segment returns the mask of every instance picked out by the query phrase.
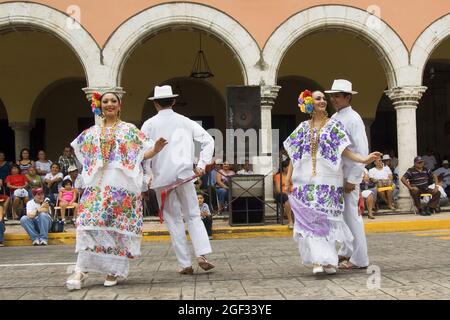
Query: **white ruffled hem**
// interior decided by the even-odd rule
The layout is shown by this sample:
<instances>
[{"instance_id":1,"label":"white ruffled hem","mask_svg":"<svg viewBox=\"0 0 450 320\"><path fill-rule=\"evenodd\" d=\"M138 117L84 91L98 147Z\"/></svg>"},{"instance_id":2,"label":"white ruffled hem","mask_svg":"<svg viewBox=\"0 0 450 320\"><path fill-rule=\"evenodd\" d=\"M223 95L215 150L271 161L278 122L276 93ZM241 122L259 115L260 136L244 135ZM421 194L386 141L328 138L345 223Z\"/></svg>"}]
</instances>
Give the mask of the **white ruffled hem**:
<instances>
[{"instance_id":1,"label":"white ruffled hem","mask_svg":"<svg viewBox=\"0 0 450 320\"><path fill-rule=\"evenodd\" d=\"M129 273L129 262L126 257L122 257L106 254L101 254L85 251L81 251L78 253L77 264L76 262L75 272L81 272L98 273L104 275L114 275L120 277L126 278Z\"/></svg>"},{"instance_id":2,"label":"white ruffled hem","mask_svg":"<svg viewBox=\"0 0 450 320\"><path fill-rule=\"evenodd\" d=\"M332 265L337 266L338 262L338 254L337 245L343 246L353 251L353 236L347 225L342 221L334 221L330 220L330 231L327 237L318 237L298 229L297 224L294 228L294 238L296 242L298 242L301 259L303 264L308 265L314 264L327 265Z\"/></svg>"}]
</instances>

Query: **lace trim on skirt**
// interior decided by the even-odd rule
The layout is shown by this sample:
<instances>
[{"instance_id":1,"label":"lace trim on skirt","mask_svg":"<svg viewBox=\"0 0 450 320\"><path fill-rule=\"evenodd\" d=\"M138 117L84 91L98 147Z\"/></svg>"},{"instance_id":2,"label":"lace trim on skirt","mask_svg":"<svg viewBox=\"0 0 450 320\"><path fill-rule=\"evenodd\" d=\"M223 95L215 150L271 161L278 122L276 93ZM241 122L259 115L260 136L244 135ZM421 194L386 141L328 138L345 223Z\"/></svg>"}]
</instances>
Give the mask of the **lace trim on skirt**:
<instances>
[{"instance_id":1,"label":"lace trim on skirt","mask_svg":"<svg viewBox=\"0 0 450 320\"><path fill-rule=\"evenodd\" d=\"M126 278L129 272L129 262L126 257L116 256L108 254L103 254L95 253L87 251L81 251L78 253L77 264L76 262L75 272L80 272L99 273L103 275L108 275L108 274Z\"/></svg>"},{"instance_id":2,"label":"lace trim on skirt","mask_svg":"<svg viewBox=\"0 0 450 320\"><path fill-rule=\"evenodd\" d=\"M329 264L337 266L338 262L338 254L337 245L343 245L353 251L353 236L347 225L342 221L336 221L330 220L329 223L330 228L327 236L325 237L316 236L310 233L294 228L294 239L298 242L301 259L303 264L316 264L327 265Z\"/></svg>"}]
</instances>

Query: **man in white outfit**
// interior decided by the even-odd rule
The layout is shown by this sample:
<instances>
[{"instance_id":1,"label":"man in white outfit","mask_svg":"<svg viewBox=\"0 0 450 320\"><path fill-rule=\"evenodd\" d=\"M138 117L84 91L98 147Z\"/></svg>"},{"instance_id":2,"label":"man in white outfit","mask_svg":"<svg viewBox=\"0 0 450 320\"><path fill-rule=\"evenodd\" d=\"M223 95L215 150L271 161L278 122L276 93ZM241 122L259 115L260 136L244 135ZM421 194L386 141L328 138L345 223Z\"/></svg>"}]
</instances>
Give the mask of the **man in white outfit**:
<instances>
[{"instance_id":1,"label":"man in white outfit","mask_svg":"<svg viewBox=\"0 0 450 320\"><path fill-rule=\"evenodd\" d=\"M150 139L164 137L168 142L164 150L144 164L145 172L151 170L153 175L152 186L156 193L160 207L161 205L161 193L164 188L178 181L194 175L193 167L195 146L194 140L202 144L199 160L194 172L200 175L204 173L206 165L211 162L214 150L214 140L199 124L177 113L172 110L177 96L173 94L171 86L156 86L154 92L154 97L150 98L155 104L158 114L145 122L141 130ZM192 242L199 266L206 271L215 267L203 256L212 252L207 232L202 221L195 188L193 182L189 182L180 186L171 192L166 200L163 212L163 217L168 226L176 256L181 268L177 271L182 274L193 274L192 262L187 241L183 219L187 224L187 228Z\"/></svg>"},{"instance_id":2,"label":"man in white outfit","mask_svg":"<svg viewBox=\"0 0 450 320\"><path fill-rule=\"evenodd\" d=\"M369 263L363 218L358 214L359 186L362 180L364 168L364 164L357 163L347 158L343 158L344 164L343 168L344 172L344 198L345 204L343 217L354 237L353 244L353 251L343 245L338 252L343 261L338 267L342 269L351 269L368 267ZM352 90L352 83L346 80L339 79L334 81L332 89L325 92L330 94L330 100L337 112L332 116L343 124L351 140L350 150L362 156L367 156L369 152L368 147L368 142L364 124L362 119L358 113L352 109L350 105L353 95L358 93Z\"/></svg>"}]
</instances>

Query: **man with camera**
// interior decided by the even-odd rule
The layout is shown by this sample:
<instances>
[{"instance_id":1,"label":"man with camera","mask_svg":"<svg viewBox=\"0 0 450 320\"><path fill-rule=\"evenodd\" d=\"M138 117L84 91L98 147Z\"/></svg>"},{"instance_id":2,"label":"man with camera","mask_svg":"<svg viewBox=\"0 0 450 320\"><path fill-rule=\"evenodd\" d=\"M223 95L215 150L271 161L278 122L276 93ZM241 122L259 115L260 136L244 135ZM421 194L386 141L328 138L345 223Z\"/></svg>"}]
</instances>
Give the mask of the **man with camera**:
<instances>
[{"instance_id":1,"label":"man with camera","mask_svg":"<svg viewBox=\"0 0 450 320\"><path fill-rule=\"evenodd\" d=\"M26 208L26 214L20 220L21 225L26 231L29 235L31 239L34 246L43 245L45 246L48 245L48 233L52 225L52 221L50 211L49 199L47 197L44 201L44 190L41 188L36 188L32 190L33 200L29 201Z\"/></svg>"}]
</instances>

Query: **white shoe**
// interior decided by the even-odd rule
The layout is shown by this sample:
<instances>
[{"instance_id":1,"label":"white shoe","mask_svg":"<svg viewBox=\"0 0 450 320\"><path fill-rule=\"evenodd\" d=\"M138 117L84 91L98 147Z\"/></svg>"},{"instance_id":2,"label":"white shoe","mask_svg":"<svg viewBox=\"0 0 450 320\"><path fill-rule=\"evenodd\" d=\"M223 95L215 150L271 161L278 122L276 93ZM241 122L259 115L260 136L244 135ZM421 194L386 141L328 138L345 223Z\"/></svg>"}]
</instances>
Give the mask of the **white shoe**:
<instances>
[{"instance_id":1,"label":"white shoe","mask_svg":"<svg viewBox=\"0 0 450 320\"><path fill-rule=\"evenodd\" d=\"M316 265L318 266L314 266L313 269L313 274L320 274L324 273L324 268L320 265Z\"/></svg>"},{"instance_id":2,"label":"white shoe","mask_svg":"<svg viewBox=\"0 0 450 320\"><path fill-rule=\"evenodd\" d=\"M107 287L111 287L117 285L118 281L117 282L118 277L114 277L116 278L113 280L111 280L105 279L104 286Z\"/></svg>"},{"instance_id":3,"label":"white shoe","mask_svg":"<svg viewBox=\"0 0 450 320\"><path fill-rule=\"evenodd\" d=\"M66 285L69 290L80 290L81 288L88 276L86 273L78 272L76 272L69 277L66 282Z\"/></svg>"},{"instance_id":4,"label":"white shoe","mask_svg":"<svg viewBox=\"0 0 450 320\"><path fill-rule=\"evenodd\" d=\"M331 274L336 274L336 268L332 266L328 266L330 267L323 267L323 271L324 270L326 274L333 275Z\"/></svg>"},{"instance_id":5,"label":"white shoe","mask_svg":"<svg viewBox=\"0 0 450 320\"><path fill-rule=\"evenodd\" d=\"M41 240L39 244L42 246L47 246L48 244L48 242L44 240Z\"/></svg>"},{"instance_id":6,"label":"white shoe","mask_svg":"<svg viewBox=\"0 0 450 320\"><path fill-rule=\"evenodd\" d=\"M33 241L32 244L34 246L39 246L40 245L40 241L37 239Z\"/></svg>"}]
</instances>

